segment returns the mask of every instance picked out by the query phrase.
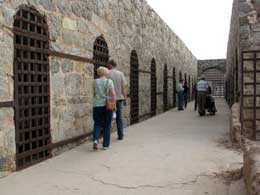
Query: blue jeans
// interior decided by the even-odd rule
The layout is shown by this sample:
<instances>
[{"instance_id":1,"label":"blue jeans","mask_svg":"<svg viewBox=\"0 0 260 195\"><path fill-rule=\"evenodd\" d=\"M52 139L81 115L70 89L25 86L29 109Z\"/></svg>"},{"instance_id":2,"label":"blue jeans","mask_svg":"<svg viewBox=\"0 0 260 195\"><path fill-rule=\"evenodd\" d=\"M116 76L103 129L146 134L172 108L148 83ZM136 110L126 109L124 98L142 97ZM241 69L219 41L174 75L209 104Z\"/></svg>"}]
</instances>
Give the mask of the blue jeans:
<instances>
[{"instance_id":1,"label":"blue jeans","mask_svg":"<svg viewBox=\"0 0 260 195\"><path fill-rule=\"evenodd\" d=\"M184 100L184 104L185 108L187 107L189 95L188 93L183 93Z\"/></svg>"},{"instance_id":2,"label":"blue jeans","mask_svg":"<svg viewBox=\"0 0 260 195\"><path fill-rule=\"evenodd\" d=\"M184 101L183 92L181 91L179 92L178 93L178 109L181 110L183 109L183 105Z\"/></svg>"},{"instance_id":3,"label":"blue jeans","mask_svg":"<svg viewBox=\"0 0 260 195\"><path fill-rule=\"evenodd\" d=\"M117 128L118 138L121 139L124 137L123 128L122 112L123 102L123 100L117 100L116 103L117 109L116 114L116 118Z\"/></svg>"},{"instance_id":4,"label":"blue jeans","mask_svg":"<svg viewBox=\"0 0 260 195\"><path fill-rule=\"evenodd\" d=\"M93 141L98 140L100 136L101 129L104 129L103 146L104 147L109 147L110 143L111 128L112 124L112 120L113 112L109 110L108 109L107 111L105 106L101 107L94 107L93 112L94 126L93 137Z\"/></svg>"}]
</instances>

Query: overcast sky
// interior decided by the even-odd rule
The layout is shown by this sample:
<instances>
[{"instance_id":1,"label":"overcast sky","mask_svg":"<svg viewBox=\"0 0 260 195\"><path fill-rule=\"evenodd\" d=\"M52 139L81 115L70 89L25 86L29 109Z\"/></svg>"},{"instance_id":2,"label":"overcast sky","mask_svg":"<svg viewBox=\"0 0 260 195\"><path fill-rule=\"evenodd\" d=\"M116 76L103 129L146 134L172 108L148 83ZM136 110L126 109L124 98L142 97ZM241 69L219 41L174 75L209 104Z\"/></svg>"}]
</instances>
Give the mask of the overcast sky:
<instances>
[{"instance_id":1,"label":"overcast sky","mask_svg":"<svg viewBox=\"0 0 260 195\"><path fill-rule=\"evenodd\" d=\"M192 52L198 59L212 59L225 58L230 24L232 5L233 0L147 0L152 7L161 17L184 42Z\"/></svg>"}]
</instances>

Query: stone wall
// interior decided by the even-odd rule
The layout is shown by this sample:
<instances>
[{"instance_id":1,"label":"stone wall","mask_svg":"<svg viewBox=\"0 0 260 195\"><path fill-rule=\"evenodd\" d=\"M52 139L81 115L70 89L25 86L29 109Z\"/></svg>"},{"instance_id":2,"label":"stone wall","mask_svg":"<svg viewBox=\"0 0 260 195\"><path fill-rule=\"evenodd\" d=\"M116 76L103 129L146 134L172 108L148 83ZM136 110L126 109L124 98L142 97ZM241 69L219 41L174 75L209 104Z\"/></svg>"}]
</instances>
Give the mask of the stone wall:
<instances>
[{"instance_id":1,"label":"stone wall","mask_svg":"<svg viewBox=\"0 0 260 195\"><path fill-rule=\"evenodd\" d=\"M87 64L66 59L51 57L51 90L51 111L51 119L52 141L55 143L64 140L64 138L71 138L91 131L93 126L92 117L92 96L93 67L91 64Z\"/></svg>"},{"instance_id":2,"label":"stone wall","mask_svg":"<svg viewBox=\"0 0 260 195\"><path fill-rule=\"evenodd\" d=\"M247 140L245 140L245 144L243 149L244 151L244 164L243 173L247 191L248 193L248 195L260 195L260 146L259 142L255 142Z\"/></svg>"},{"instance_id":3,"label":"stone wall","mask_svg":"<svg viewBox=\"0 0 260 195\"><path fill-rule=\"evenodd\" d=\"M249 195L256 195L260 194L260 187L259 183L260 179L260 151L259 142L248 141L247 138L252 139L256 139L253 124L255 120L253 116L253 111L254 107L253 100L253 96L254 86L250 84L254 81L254 74L244 73L244 83L242 83L242 60L241 55L243 51L252 51L260 49L260 25L259 21L260 1L256 0L234 0L233 7L233 11L231 20L229 40L227 54L227 63L226 86L226 97L230 106L234 105L232 108L232 117L231 132L233 135L233 141L237 141L242 140L244 152L244 177L247 189ZM244 70L253 70L254 64L253 60L244 61ZM254 54L249 53L243 56L249 59L254 57ZM260 110L256 109L257 119L260 115ZM236 113L240 106L240 117ZM256 89L258 95L259 93L259 87L257 84ZM242 87L244 88L244 92L245 96L241 93ZM258 79L260 75L256 74L256 78ZM258 105L260 99L256 98ZM241 125L241 133L239 133L240 130L240 123ZM242 120L237 120L238 116ZM235 136L239 134L243 137ZM258 68L258 61L256 66ZM243 95L243 98L239 97Z\"/></svg>"},{"instance_id":4,"label":"stone wall","mask_svg":"<svg viewBox=\"0 0 260 195\"><path fill-rule=\"evenodd\" d=\"M123 71L126 76L129 84L130 64L130 55L132 50L136 50L139 62L139 69L146 71L150 71L152 58L156 60L157 76L157 92L163 92L163 68L166 63L168 67L168 75L172 77L172 68L176 67L176 75L180 71L185 72L192 77L196 77L197 71L197 60L181 40L161 19L151 8L146 1L134 0L125 0L121 1L109 0L104 1L84 0L61 0L57 1L45 0L0 0L0 44L1 48L0 53L0 102L13 101L14 97L13 92L13 38L12 29L14 20L13 17L22 4L33 6L42 14L46 16L50 34L50 50L81 57L93 59L93 46L95 39L102 34L108 45L110 58L113 58L117 62L119 70ZM70 59L65 59L61 57L50 56L51 104L51 128L52 142L55 143L91 132L93 127L92 114L92 97L93 65L76 60ZM0 162L7 162L9 158L12 165L14 161L15 149L15 130L13 118L14 113L13 108L0 108L0 116L6 116L0 119L4 121L0 126L0 140L4 140L0 145ZM150 78L150 74L139 72L139 95L140 115L150 114ZM163 112L163 96L158 94L157 101L157 114ZM129 105L124 111L124 116L125 126L129 125ZM173 85L169 80L169 89L168 94L169 104L172 104L173 94L171 89Z\"/></svg>"},{"instance_id":5,"label":"stone wall","mask_svg":"<svg viewBox=\"0 0 260 195\"><path fill-rule=\"evenodd\" d=\"M241 130L240 113L240 105L237 103L236 103L232 106L231 110L230 121L230 138L232 143L240 145L241 143L242 145L242 134Z\"/></svg>"},{"instance_id":6,"label":"stone wall","mask_svg":"<svg viewBox=\"0 0 260 195\"><path fill-rule=\"evenodd\" d=\"M226 96L231 107L234 102L240 102L241 107L252 107L252 97L244 97L243 100L244 100L243 105L240 100L241 90L243 86L245 95L253 94L253 87L242 83L241 71L242 69L242 62L241 55L242 51L251 51L260 49L260 25L259 20L260 2L253 0L234 0L233 7L233 11L231 20L231 24L229 40L227 54L227 62L226 85ZM251 124L247 126L247 122L243 124L245 124L245 128L250 139L252 138L253 130ZM252 70L253 66L253 61L247 61L244 65L244 70ZM242 116L248 119L252 118L252 109L247 109ZM252 82L254 75L252 74L244 74L245 76L244 82ZM257 110L257 115L260 115L260 110ZM258 72L256 78L258 79L260 75ZM260 102L260 98L257 98L257 102ZM244 108L240 110L243 112ZM259 88L259 86L256 87Z\"/></svg>"},{"instance_id":7,"label":"stone wall","mask_svg":"<svg viewBox=\"0 0 260 195\"><path fill-rule=\"evenodd\" d=\"M224 74L225 74L226 68L226 60L224 59L214 59L210 60L198 60L198 77L200 77L203 73L205 71L209 69L219 69L220 72Z\"/></svg>"}]
</instances>

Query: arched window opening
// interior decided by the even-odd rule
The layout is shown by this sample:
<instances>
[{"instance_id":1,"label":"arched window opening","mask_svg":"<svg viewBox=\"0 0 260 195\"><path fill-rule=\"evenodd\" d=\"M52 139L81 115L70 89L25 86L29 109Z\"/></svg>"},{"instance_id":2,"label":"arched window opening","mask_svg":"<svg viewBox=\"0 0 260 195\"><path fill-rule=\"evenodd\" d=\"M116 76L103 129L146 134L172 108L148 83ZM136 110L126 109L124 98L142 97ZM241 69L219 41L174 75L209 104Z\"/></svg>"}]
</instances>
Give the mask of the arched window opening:
<instances>
[{"instance_id":1,"label":"arched window opening","mask_svg":"<svg viewBox=\"0 0 260 195\"><path fill-rule=\"evenodd\" d=\"M176 105L176 84L177 86L176 79L176 71L174 67L173 69L173 73L172 71L173 77L173 106L175 109Z\"/></svg>"},{"instance_id":2,"label":"arched window opening","mask_svg":"<svg viewBox=\"0 0 260 195\"><path fill-rule=\"evenodd\" d=\"M154 59L152 59L151 66L151 116L155 116L156 115L157 105L157 87L156 70L156 63Z\"/></svg>"},{"instance_id":3,"label":"arched window opening","mask_svg":"<svg viewBox=\"0 0 260 195\"><path fill-rule=\"evenodd\" d=\"M131 100L130 111L130 123L133 124L138 123L139 119L139 65L137 53L134 49L131 53L130 62L130 96Z\"/></svg>"},{"instance_id":4,"label":"arched window opening","mask_svg":"<svg viewBox=\"0 0 260 195\"><path fill-rule=\"evenodd\" d=\"M165 64L164 67L164 76L163 91L163 107L164 111L167 111L168 109L168 73L167 64Z\"/></svg>"},{"instance_id":5,"label":"arched window opening","mask_svg":"<svg viewBox=\"0 0 260 195\"><path fill-rule=\"evenodd\" d=\"M98 37L97 37L94 43L93 52L93 60L95 61L94 68L94 78L97 78L97 71L98 67L102 66L107 67L107 64L109 60L109 52L107 43L103 36L102 35Z\"/></svg>"},{"instance_id":6,"label":"arched window opening","mask_svg":"<svg viewBox=\"0 0 260 195\"><path fill-rule=\"evenodd\" d=\"M29 6L24 5L19 8L17 13L14 17L14 25L13 29L14 35L14 96L16 104L15 109L16 152L17 150L16 159L17 169L19 170L44 160L51 156L49 145L51 143L50 124L50 84L48 51L49 49L49 35L47 22L45 17L34 8Z\"/></svg>"},{"instance_id":7,"label":"arched window opening","mask_svg":"<svg viewBox=\"0 0 260 195\"><path fill-rule=\"evenodd\" d=\"M184 73L184 82L187 82L187 73Z\"/></svg>"},{"instance_id":8,"label":"arched window opening","mask_svg":"<svg viewBox=\"0 0 260 195\"><path fill-rule=\"evenodd\" d=\"M183 80L182 70L181 72L180 70L179 75L179 81L182 80Z\"/></svg>"},{"instance_id":9,"label":"arched window opening","mask_svg":"<svg viewBox=\"0 0 260 195\"><path fill-rule=\"evenodd\" d=\"M188 80L189 94L189 101L191 101L192 97L191 90L192 92L191 79L190 75L188 76Z\"/></svg>"}]
</instances>

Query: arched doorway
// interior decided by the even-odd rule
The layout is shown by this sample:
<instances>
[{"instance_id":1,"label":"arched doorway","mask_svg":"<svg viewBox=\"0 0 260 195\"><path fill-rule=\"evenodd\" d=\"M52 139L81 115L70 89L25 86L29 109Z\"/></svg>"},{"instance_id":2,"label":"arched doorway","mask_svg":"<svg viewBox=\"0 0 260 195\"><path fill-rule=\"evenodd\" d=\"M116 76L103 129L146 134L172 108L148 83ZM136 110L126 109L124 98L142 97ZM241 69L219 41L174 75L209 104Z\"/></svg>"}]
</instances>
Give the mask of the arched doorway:
<instances>
[{"instance_id":1,"label":"arched doorway","mask_svg":"<svg viewBox=\"0 0 260 195\"><path fill-rule=\"evenodd\" d=\"M187 82L187 73L184 73L184 82Z\"/></svg>"},{"instance_id":2,"label":"arched doorway","mask_svg":"<svg viewBox=\"0 0 260 195\"><path fill-rule=\"evenodd\" d=\"M183 80L183 78L182 71L179 71L179 81L182 80Z\"/></svg>"},{"instance_id":3,"label":"arched doorway","mask_svg":"<svg viewBox=\"0 0 260 195\"><path fill-rule=\"evenodd\" d=\"M164 67L164 77L163 92L163 105L164 111L167 111L168 109L168 73L167 64L165 64Z\"/></svg>"},{"instance_id":4,"label":"arched doorway","mask_svg":"<svg viewBox=\"0 0 260 195\"><path fill-rule=\"evenodd\" d=\"M15 110L16 147L16 159L17 169L21 169L42 161L50 157L51 155L49 147L48 147L51 142L50 125L50 84L48 51L49 49L49 33L46 18L34 8L29 6L22 5L14 17L14 25L13 29L14 35L14 96L16 105Z\"/></svg>"},{"instance_id":5,"label":"arched doorway","mask_svg":"<svg viewBox=\"0 0 260 195\"><path fill-rule=\"evenodd\" d=\"M154 59L152 59L151 66L151 116L155 116L156 115L157 105L157 89L156 68L156 63Z\"/></svg>"},{"instance_id":6,"label":"arched doorway","mask_svg":"<svg viewBox=\"0 0 260 195\"><path fill-rule=\"evenodd\" d=\"M137 53L134 49L131 53L130 62L130 96L131 100L130 111L130 123L133 124L137 123L139 120L139 65Z\"/></svg>"},{"instance_id":7,"label":"arched doorway","mask_svg":"<svg viewBox=\"0 0 260 195\"><path fill-rule=\"evenodd\" d=\"M173 77L173 106L175 109L176 105L176 71L174 67L173 69L172 75Z\"/></svg>"},{"instance_id":8,"label":"arched doorway","mask_svg":"<svg viewBox=\"0 0 260 195\"><path fill-rule=\"evenodd\" d=\"M107 43L102 34L101 36L97 37L94 43L93 50L93 60L95 61L94 68L94 78L97 78L97 68L101 66L107 67L107 64L109 60L109 52Z\"/></svg>"},{"instance_id":9,"label":"arched doorway","mask_svg":"<svg viewBox=\"0 0 260 195\"><path fill-rule=\"evenodd\" d=\"M192 97L191 90L192 92L191 79L190 75L189 74L188 79L189 93L189 101L191 101Z\"/></svg>"},{"instance_id":10,"label":"arched doorway","mask_svg":"<svg viewBox=\"0 0 260 195\"><path fill-rule=\"evenodd\" d=\"M224 96L224 84L225 86L224 79L224 73L217 67L211 67L203 70L203 75L204 75L206 80L209 84L211 87L213 97L214 96ZM232 75L228 77L231 78L233 78ZM233 84L232 82L230 86L233 86ZM229 80L233 81L232 79Z\"/></svg>"}]
</instances>

